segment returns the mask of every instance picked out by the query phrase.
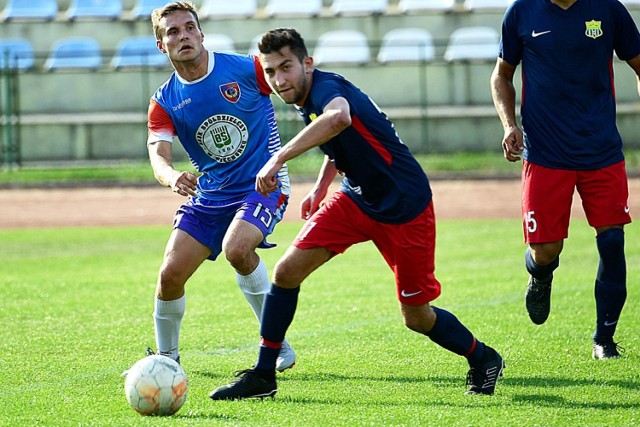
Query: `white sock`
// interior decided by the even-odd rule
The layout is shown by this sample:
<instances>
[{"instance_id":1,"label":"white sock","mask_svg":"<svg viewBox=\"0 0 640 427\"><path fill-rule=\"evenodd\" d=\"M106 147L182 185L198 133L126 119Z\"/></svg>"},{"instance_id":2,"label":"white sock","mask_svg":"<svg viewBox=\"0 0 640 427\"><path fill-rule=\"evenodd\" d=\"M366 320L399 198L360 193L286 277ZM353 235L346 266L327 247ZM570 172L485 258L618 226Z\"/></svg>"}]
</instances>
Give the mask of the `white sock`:
<instances>
[{"instance_id":1,"label":"white sock","mask_svg":"<svg viewBox=\"0 0 640 427\"><path fill-rule=\"evenodd\" d=\"M179 358L179 352L178 347L181 322L186 309L186 294L180 298L175 300L165 301L155 298L155 309L153 314L155 326L156 343L158 352L164 355L168 355L175 360Z\"/></svg>"},{"instance_id":2,"label":"white sock","mask_svg":"<svg viewBox=\"0 0 640 427\"><path fill-rule=\"evenodd\" d=\"M251 306L258 321L260 320L265 294L269 291L271 284L266 266L260 258L259 264L253 272L245 276L236 273L237 282L245 297Z\"/></svg>"}]
</instances>

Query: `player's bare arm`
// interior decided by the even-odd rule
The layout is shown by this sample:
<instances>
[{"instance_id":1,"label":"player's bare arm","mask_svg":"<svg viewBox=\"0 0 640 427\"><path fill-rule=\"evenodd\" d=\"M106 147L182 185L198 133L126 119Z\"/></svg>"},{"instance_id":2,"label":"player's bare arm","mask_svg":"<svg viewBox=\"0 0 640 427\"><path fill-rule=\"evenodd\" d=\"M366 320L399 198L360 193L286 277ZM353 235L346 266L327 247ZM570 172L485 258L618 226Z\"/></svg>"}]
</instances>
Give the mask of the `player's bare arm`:
<instances>
[{"instance_id":1,"label":"player's bare arm","mask_svg":"<svg viewBox=\"0 0 640 427\"><path fill-rule=\"evenodd\" d=\"M516 67L499 57L491 77L491 88L493 101L504 130L504 134L502 142L502 147L505 159L511 162L519 161L523 148L523 137L521 129L517 125L515 110L515 87L513 83L513 78Z\"/></svg>"},{"instance_id":2,"label":"player's bare arm","mask_svg":"<svg viewBox=\"0 0 640 427\"><path fill-rule=\"evenodd\" d=\"M172 144L167 141L159 141L148 144L148 148L149 156L156 180L164 186L170 187L175 192L183 196L196 196L196 190L197 178L192 172L186 171L179 171L174 168L172 162Z\"/></svg>"},{"instance_id":3,"label":"player's bare arm","mask_svg":"<svg viewBox=\"0 0 640 427\"><path fill-rule=\"evenodd\" d=\"M263 194L267 194L277 189L277 180L276 175L285 162L294 158L310 149L323 144L340 133L351 124L350 108L348 102L343 97L336 97L324 108L323 113L308 126L307 126L272 156L270 160L266 163L256 176L256 190Z\"/></svg>"},{"instance_id":4,"label":"player's bare arm","mask_svg":"<svg viewBox=\"0 0 640 427\"><path fill-rule=\"evenodd\" d=\"M337 169L328 156L325 156L324 161L315 184L313 188L309 192L303 199L300 204L300 217L305 220L308 219L318 210L326 196L329 188L334 179L337 174Z\"/></svg>"},{"instance_id":5,"label":"player's bare arm","mask_svg":"<svg viewBox=\"0 0 640 427\"><path fill-rule=\"evenodd\" d=\"M637 56L627 61L628 65L633 69L636 74L637 82L637 88L639 96L640 94L640 55L637 55Z\"/></svg>"}]
</instances>

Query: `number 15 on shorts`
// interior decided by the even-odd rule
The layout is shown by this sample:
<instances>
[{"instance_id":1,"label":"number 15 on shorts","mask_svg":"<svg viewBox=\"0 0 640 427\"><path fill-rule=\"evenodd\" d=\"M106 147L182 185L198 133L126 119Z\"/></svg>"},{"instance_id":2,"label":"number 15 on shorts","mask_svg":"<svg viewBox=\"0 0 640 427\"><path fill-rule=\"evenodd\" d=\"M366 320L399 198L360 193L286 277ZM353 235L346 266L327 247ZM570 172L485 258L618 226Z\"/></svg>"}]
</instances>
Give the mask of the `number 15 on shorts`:
<instances>
[{"instance_id":1,"label":"number 15 on shorts","mask_svg":"<svg viewBox=\"0 0 640 427\"><path fill-rule=\"evenodd\" d=\"M525 215L525 221L528 232L532 233L536 231L537 229L537 222L535 218L534 217L535 211L527 211Z\"/></svg>"}]
</instances>

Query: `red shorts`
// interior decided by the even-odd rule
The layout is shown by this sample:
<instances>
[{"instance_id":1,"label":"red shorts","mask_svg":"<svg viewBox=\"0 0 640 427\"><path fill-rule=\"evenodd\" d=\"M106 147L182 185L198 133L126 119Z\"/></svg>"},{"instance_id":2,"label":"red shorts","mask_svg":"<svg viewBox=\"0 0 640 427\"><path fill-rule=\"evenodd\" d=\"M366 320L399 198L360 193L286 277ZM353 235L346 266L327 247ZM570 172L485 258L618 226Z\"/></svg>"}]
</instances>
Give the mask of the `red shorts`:
<instances>
[{"instance_id":1,"label":"red shorts","mask_svg":"<svg viewBox=\"0 0 640 427\"><path fill-rule=\"evenodd\" d=\"M578 191L586 217L590 226L597 227L626 224L631 222L628 205L628 184L624 161L602 169L582 171L555 169L548 168L524 161L522 176L522 208L525 243L543 243L559 241L567 238L574 191Z\"/></svg>"},{"instance_id":2,"label":"red shorts","mask_svg":"<svg viewBox=\"0 0 640 427\"><path fill-rule=\"evenodd\" d=\"M440 295L441 287L434 274L435 242L436 232L433 202L416 218L406 224L388 224L375 221L367 215L344 193L336 192L306 223L292 244L302 250L320 247L326 248L335 255L345 252L351 245L371 240L383 256L395 275L397 297L401 303L414 306L422 305L434 300Z\"/></svg>"}]
</instances>

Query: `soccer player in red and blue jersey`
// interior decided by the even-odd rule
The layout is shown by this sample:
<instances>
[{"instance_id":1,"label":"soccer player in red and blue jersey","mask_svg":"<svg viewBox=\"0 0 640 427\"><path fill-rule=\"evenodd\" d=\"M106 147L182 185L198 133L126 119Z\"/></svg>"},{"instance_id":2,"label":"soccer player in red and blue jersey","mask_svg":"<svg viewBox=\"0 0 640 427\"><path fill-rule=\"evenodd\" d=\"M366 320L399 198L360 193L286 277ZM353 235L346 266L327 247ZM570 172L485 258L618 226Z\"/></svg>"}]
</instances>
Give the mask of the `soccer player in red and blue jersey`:
<instances>
[{"instance_id":1,"label":"soccer player in red and blue jersey","mask_svg":"<svg viewBox=\"0 0 640 427\"><path fill-rule=\"evenodd\" d=\"M259 45L260 59L271 88L288 104L295 104L307 126L272 156L257 176L256 187L262 194L271 194L280 185L277 173L287 161L314 147L319 147L326 156L315 186L301 204L301 216L307 221L293 243L276 265L273 285L265 301L261 326L262 338L258 361L254 368L242 372L239 379L212 392L211 399L220 400L272 396L276 393L275 362L286 331L294 318L301 282L316 269L354 244L369 241L374 243L395 275L396 291L405 325L450 351L466 358L470 367L468 375L469 394L491 395L504 367L503 359L497 351L480 341L451 313L429 304L440 295L441 286L434 274L435 234L435 218L430 185L425 173L397 134L392 123L368 96L340 75L314 69L303 40L296 30L283 28L265 33ZM337 172L344 176L341 188L322 203Z\"/></svg>"},{"instance_id":2,"label":"soccer player in red and blue jersey","mask_svg":"<svg viewBox=\"0 0 640 427\"><path fill-rule=\"evenodd\" d=\"M616 105L613 70L614 52L640 76L640 34L630 14L618 0L517 0L507 9L503 22L500 52L491 80L493 100L504 129L502 144L505 158L510 161L523 160L522 183L522 207L525 242L529 245L525 257L526 270L531 274L524 302L533 323L542 324L547 320L550 310L551 284L568 231L573 193L578 190L589 225L595 229L597 249L600 257L595 283L596 319L592 354L595 359L620 358L619 347L613 338L626 297L626 264L624 248L624 225L631 222L628 205L628 188L621 138L616 126ZM522 131L516 122L513 75L522 62Z\"/></svg>"},{"instance_id":3,"label":"soccer player in red and blue jersey","mask_svg":"<svg viewBox=\"0 0 640 427\"><path fill-rule=\"evenodd\" d=\"M272 247L266 240L282 217L288 201L289 183L285 166L278 173L280 185L272 194L263 195L254 190L255 177L262 166L281 145L269 88L258 60L253 56L208 52L203 45L203 35L195 8L188 2L173 2L153 11L152 20L158 48L168 56L176 72L152 96L148 116L148 149L151 163L157 180L178 194L190 197L175 214L173 231L167 244L157 283L154 316L157 349L160 354L179 360L179 336L186 305L185 286L187 280L206 259L215 260L222 251L236 272L236 280L258 319L270 282L266 267L254 249ZM172 144L174 137L178 138L200 175L174 169L172 163ZM295 353L286 342L278 359L278 370L287 369L295 363Z\"/></svg>"}]
</instances>

